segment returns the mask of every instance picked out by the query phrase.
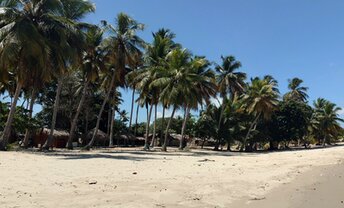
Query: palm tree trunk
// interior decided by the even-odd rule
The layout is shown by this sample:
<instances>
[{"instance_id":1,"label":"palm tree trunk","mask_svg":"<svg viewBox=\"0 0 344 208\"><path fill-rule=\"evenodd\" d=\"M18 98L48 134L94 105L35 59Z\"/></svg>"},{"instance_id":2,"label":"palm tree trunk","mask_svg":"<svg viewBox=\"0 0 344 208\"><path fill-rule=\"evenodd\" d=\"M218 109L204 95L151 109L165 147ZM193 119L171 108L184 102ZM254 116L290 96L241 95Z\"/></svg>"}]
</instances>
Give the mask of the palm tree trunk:
<instances>
[{"instance_id":1,"label":"palm tree trunk","mask_svg":"<svg viewBox=\"0 0 344 208\"><path fill-rule=\"evenodd\" d=\"M135 126L134 135L137 136L137 132L138 118L140 105L138 103L137 106L136 115Z\"/></svg>"},{"instance_id":2,"label":"palm tree trunk","mask_svg":"<svg viewBox=\"0 0 344 208\"><path fill-rule=\"evenodd\" d=\"M107 137L111 136L110 135L110 130L111 122L111 118L112 112L111 107L109 104L108 111L107 126L107 130L106 134L107 132Z\"/></svg>"},{"instance_id":3,"label":"palm tree trunk","mask_svg":"<svg viewBox=\"0 0 344 208\"><path fill-rule=\"evenodd\" d=\"M164 144L163 143L163 137L164 133L163 135L164 130L165 118L165 109L166 109L164 105L163 106L162 119L161 126L161 130L160 141L160 145Z\"/></svg>"},{"instance_id":4,"label":"palm tree trunk","mask_svg":"<svg viewBox=\"0 0 344 208\"><path fill-rule=\"evenodd\" d=\"M0 138L0 150L5 150L7 149L7 145L11 132L11 127L12 125L17 103L21 89L22 89L22 84L19 82L17 82L16 90L15 93L13 101L11 104L10 112L9 113L4 129L3 134Z\"/></svg>"},{"instance_id":5,"label":"palm tree trunk","mask_svg":"<svg viewBox=\"0 0 344 208\"><path fill-rule=\"evenodd\" d=\"M113 130L114 128L115 114L116 110L115 112L115 106L112 107L111 120L110 134L109 139L109 147L113 147L113 136L114 130Z\"/></svg>"},{"instance_id":6,"label":"palm tree trunk","mask_svg":"<svg viewBox=\"0 0 344 208\"><path fill-rule=\"evenodd\" d=\"M86 135L88 133L88 129L89 117L89 109L87 106L85 110L86 111L85 114L85 128L84 126L85 130Z\"/></svg>"},{"instance_id":7,"label":"palm tree trunk","mask_svg":"<svg viewBox=\"0 0 344 208\"><path fill-rule=\"evenodd\" d=\"M28 111L29 99L25 99L25 96L21 105L22 108L24 108L25 103L27 100L27 108L26 108Z\"/></svg>"},{"instance_id":8,"label":"palm tree trunk","mask_svg":"<svg viewBox=\"0 0 344 208\"><path fill-rule=\"evenodd\" d=\"M262 113L259 113L251 124L246 135L244 139L243 144L241 148L241 152L245 146L246 148L246 144L249 138L250 134L252 130L256 124L261 114Z\"/></svg>"},{"instance_id":9,"label":"palm tree trunk","mask_svg":"<svg viewBox=\"0 0 344 208\"><path fill-rule=\"evenodd\" d=\"M322 145L324 147L326 146L326 135L324 137L323 139ZM326 133L325 133L326 134Z\"/></svg>"},{"instance_id":10,"label":"palm tree trunk","mask_svg":"<svg viewBox=\"0 0 344 208\"><path fill-rule=\"evenodd\" d=\"M179 148L181 151L184 147L183 142L184 144L184 136L186 125L188 118L190 110L189 106L187 105L185 110L184 119L182 126L181 133L181 138Z\"/></svg>"},{"instance_id":11,"label":"palm tree trunk","mask_svg":"<svg viewBox=\"0 0 344 208\"><path fill-rule=\"evenodd\" d=\"M171 123L174 116L176 110L176 106L174 106L173 109L171 116L169 120L166 128L164 142L162 146L162 151L167 151L167 147L168 133L170 126Z\"/></svg>"},{"instance_id":12,"label":"palm tree trunk","mask_svg":"<svg viewBox=\"0 0 344 208\"><path fill-rule=\"evenodd\" d=\"M29 119L33 118L32 117L33 112L33 108L35 101L36 95L35 97L36 93L34 87L32 90L31 99L29 107ZM28 145L30 134L31 133L29 129L27 127L25 134L25 135L22 146L27 149Z\"/></svg>"},{"instance_id":13,"label":"palm tree trunk","mask_svg":"<svg viewBox=\"0 0 344 208\"><path fill-rule=\"evenodd\" d=\"M129 130L131 133L132 129L132 123L133 111L134 105L135 91L135 87L133 87L132 96L131 109L129 123Z\"/></svg>"},{"instance_id":14,"label":"palm tree trunk","mask_svg":"<svg viewBox=\"0 0 344 208\"><path fill-rule=\"evenodd\" d=\"M60 96L62 89L63 83L63 79L64 78L60 77L58 79L58 84L56 93L54 106L53 113L52 122L50 132L48 137L45 143L42 148L46 150L47 150L52 146L53 140L53 135L56 123L56 121L59 105Z\"/></svg>"},{"instance_id":15,"label":"palm tree trunk","mask_svg":"<svg viewBox=\"0 0 344 208\"><path fill-rule=\"evenodd\" d=\"M219 150L220 138L220 131L222 119L225 107L225 99L226 99L224 95L222 102L221 110L220 114L219 123L218 121L217 135L217 139L214 150L218 151Z\"/></svg>"},{"instance_id":16,"label":"palm tree trunk","mask_svg":"<svg viewBox=\"0 0 344 208\"><path fill-rule=\"evenodd\" d=\"M153 107L153 104L151 103L149 111L147 117L146 129L145 142L144 150L149 150L149 140L148 142L149 136L149 132L150 120Z\"/></svg>"},{"instance_id":17,"label":"palm tree trunk","mask_svg":"<svg viewBox=\"0 0 344 208\"><path fill-rule=\"evenodd\" d=\"M105 106L107 103L111 93L114 86L115 78L115 72L114 72L111 79L110 86L102 104L100 111L98 115L96 126L93 133L92 139L90 141L84 148L88 150L93 146L96 136L98 132L99 127L102 114L104 110Z\"/></svg>"},{"instance_id":18,"label":"palm tree trunk","mask_svg":"<svg viewBox=\"0 0 344 208\"><path fill-rule=\"evenodd\" d=\"M155 113L154 117L155 117L154 119L153 132L152 140L150 146L153 148L155 145L156 133L156 129L157 115L157 104L155 104Z\"/></svg>"},{"instance_id":19,"label":"palm tree trunk","mask_svg":"<svg viewBox=\"0 0 344 208\"><path fill-rule=\"evenodd\" d=\"M230 153L231 149L231 144L229 140L228 139L227 146L227 151L229 151Z\"/></svg>"},{"instance_id":20,"label":"palm tree trunk","mask_svg":"<svg viewBox=\"0 0 344 208\"><path fill-rule=\"evenodd\" d=\"M81 99L80 99L78 107L75 115L72 121L70 132L69 138L66 147L69 149L73 149L73 147L72 143L74 138L76 127L77 127L78 119L80 113L85 101L88 88L89 81L87 81L84 83L84 87Z\"/></svg>"},{"instance_id":21,"label":"palm tree trunk","mask_svg":"<svg viewBox=\"0 0 344 208\"><path fill-rule=\"evenodd\" d=\"M205 148L204 147L205 141L206 143L206 138L203 138L202 144L201 145L201 149Z\"/></svg>"}]
</instances>

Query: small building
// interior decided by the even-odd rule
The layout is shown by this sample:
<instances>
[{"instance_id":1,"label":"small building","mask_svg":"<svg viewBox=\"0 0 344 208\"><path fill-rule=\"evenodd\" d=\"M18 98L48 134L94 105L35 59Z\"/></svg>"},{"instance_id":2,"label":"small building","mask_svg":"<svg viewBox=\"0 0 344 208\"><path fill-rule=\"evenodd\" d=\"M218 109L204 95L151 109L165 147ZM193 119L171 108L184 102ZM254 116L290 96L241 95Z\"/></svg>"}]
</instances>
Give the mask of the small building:
<instances>
[{"instance_id":1,"label":"small building","mask_svg":"<svg viewBox=\"0 0 344 208\"><path fill-rule=\"evenodd\" d=\"M109 138L107 134L99 129L97 130L97 134L94 141L94 146L107 146L109 142ZM87 133L86 140L85 144L86 144L92 139L95 129L95 128L91 130Z\"/></svg>"},{"instance_id":2,"label":"small building","mask_svg":"<svg viewBox=\"0 0 344 208\"><path fill-rule=\"evenodd\" d=\"M58 148L65 148L69 137L69 133L67 131L59 130L54 130L53 135L53 147ZM47 139L50 133L50 129L46 128L43 128L38 130L33 134L32 141L32 145L35 147L39 147L43 146Z\"/></svg>"}]
</instances>

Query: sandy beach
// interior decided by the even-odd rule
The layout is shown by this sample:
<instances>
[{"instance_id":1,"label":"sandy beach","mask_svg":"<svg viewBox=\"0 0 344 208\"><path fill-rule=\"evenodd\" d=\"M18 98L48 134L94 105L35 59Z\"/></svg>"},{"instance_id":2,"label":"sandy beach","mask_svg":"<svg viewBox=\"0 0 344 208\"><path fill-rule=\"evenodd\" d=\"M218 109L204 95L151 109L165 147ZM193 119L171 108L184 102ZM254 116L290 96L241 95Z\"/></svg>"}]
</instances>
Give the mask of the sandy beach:
<instances>
[{"instance_id":1,"label":"sandy beach","mask_svg":"<svg viewBox=\"0 0 344 208\"><path fill-rule=\"evenodd\" d=\"M47 153L0 152L0 199L1 207L9 208L18 207L77 207L196 207L254 207L259 207L290 207L324 207L316 201L321 201L331 207L343 207L338 198L343 191L343 174L344 146L330 148L309 150L263 153L237 153L194 150L187 152L144 152L137 149L126 149L98 150L90 152L79 152L75 151ZM332 187L341 184L337 189Z\"/></svg>"}]
</instances>

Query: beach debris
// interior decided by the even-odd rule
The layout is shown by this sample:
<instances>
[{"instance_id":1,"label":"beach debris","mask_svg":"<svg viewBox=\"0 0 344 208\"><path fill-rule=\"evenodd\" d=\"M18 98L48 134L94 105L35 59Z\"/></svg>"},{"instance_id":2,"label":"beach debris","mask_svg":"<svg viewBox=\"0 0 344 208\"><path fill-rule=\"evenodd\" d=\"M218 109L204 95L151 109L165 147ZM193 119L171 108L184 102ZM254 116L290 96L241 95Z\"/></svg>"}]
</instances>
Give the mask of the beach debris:
<instances>
[{"instance_id":1,"label":"beach debris","mask_svg":"<svg viewBox=\"0 0 344 208\"><path fill-rule=\"evenodd\" d=\"M93 185L97 184L97 181L95 180L91 180L87 183L89 183L89 185Z\"/></svg>"},{"instance_id":2,"label":"beach debris","mask_svg":"<svg viewBox=\"0 0 344 208\"><path fill-rule=\"evenodd\" d=\"M257 201L262 200L266 199L266 197L265 197L255 197L250 200L259 200Z\"/></svg>"},{"instance_id":3,"label":"beach debris","mask_svg":"<svg viewBox=\"0 0 344 208\"><path fill-rule=\"evenodd\" d=\"M199 162L215 162L215 160L207 159L208 158L201 160L197 161Z\"/></svg>"},{"instance_id":4,"label":"beach debris","mask_svg":"<svg viewBox=\"0 0 344 208\"><path fill-rule=\"evenodd\" d=\"M134 172L131 174L136 175L137 175L137 172Z\"/></svg>"}]
</instances>

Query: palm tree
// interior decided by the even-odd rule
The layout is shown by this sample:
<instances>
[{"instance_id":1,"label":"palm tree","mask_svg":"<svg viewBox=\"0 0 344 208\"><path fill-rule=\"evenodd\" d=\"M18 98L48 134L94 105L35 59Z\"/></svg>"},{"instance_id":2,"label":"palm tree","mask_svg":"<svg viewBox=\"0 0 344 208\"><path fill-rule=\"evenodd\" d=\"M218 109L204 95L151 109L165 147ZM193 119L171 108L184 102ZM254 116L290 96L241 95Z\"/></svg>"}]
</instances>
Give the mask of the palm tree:
<instances>
[{"instance_id":1,"label":"palm tree","mask_svg":"<svg viewBox=\"0 0 344 208\"><path fill-rule=\"evenodd\" d=\"M137 87L137 81L136 77L140 72L141 68L142 70L144 60L143 59L142 54L134 54L132 59L133 59L132 65L130 67L131 71L127 74L127 81L128 85L132 88L132 92L131 107L129 122L129 131L133 130L132 129L132 121L134 108L135 94Z\"/></svg>"},{"instance_id":2,"label":"palm tree","mask_svg":"<svg viewBox=\"0 0 344 208\"><path fill-rule=\"evenodd\" d=\"M254 119L251 123L247 131L247 133L244 139L244 143L242 147L246 147L246 144L249 138L251 133L256 127L258 122L261 117L266 120L270 119L273 113L277 108L278 104L278 100L279 94L276 87L276 83L271 81L271 79L260 79L257 77L252 79L251 83L248 87L247 91L243 98L246 105L247 112L252 115L253 115Z\"/></svg>"},{"instance_id":3,"label":"palm tree","mask_svg":"<svg viewBox=\"0 0 344 208\"><path fill-rule=\"evenodd\" d=\"M82 57L82 65L79 67L83 75L84 84L81 98L76 112L72 121L71 126L69 138L66 146L69 150L73 148L72 142L74 138L75 132L77 126L78 118L85 101L87 95L89 84L94 81L98 78L98 74L105 69L105 59L104 54L100 47L102 43L103 30L97 27L91 27L86 33L85 48Z\"/></svg>"},{"instance_id":4,"label":"palm tree","mask_svg":"<svg viewBox=\"0 0 344 208\"><path fill-rule=\"evenodd\" d=\"M0 139L0 150L5 150L9 137L15 109L19 96L20 92L25 84L26 79L34 70L51 69L51 44L49 46L47 36L41 31L50 27L51 23L61 23L60 20L65 19L59 15L60 8L58 4L49 4L53 2L22 1L14 0L12 1L0 1L0 9L0 71L6 74L9 70L14 74L16 87L12 103L11 102L10 112L7 119L3 134ZM39 73L39 76L34 78L39 80L43 83L46 77L49 73L47 70L43 73Z\"/></svg>"},{"instance_id":5,"label":"palm tree","mask_svg":"<svg viewBox=\"0 0 344 208\"><path fill-rule=\"evenodd\" d=\"M172 106L172 113L167 125L165 132L164 142L162 146L162 150L166 152L167 146L168 132L173 118L176 110L185 103L182 102L187 98L185 96L189 94L185 91L189 89L184 89L184 86L186 86L188 81L184 75L190 68L190 60L191 56L190 52L185 49L177 48L171 51L167 56L167 63L166 67L163 67L156 71L156 77L151 85L156 88L161 89L160 94L160 100L168 106Z\"/></svg>"},{"instance_id":6,"label":"palm tree","mask_svg":"<svg viewBox=\"0 0 344 208\"><path fill-rule=\"evenodd\" d=\"M215 96L217 92L214 78L215 78L213 71L209 69L210 63L203 57L196 57L190 60L190 64L189 69L185 70L183 75L185 80L184 87L185 97L184 104L185 117L182 125L181 134L181 138L180 142L179 149L184 149L184 135L187 121L189 117L191 109L198 110L198 105L209 104L210 102L210 98Z\"/></svg>"},{"instance_id":7,"label":"palm tree","mask_svg":"<svg viewBox=\"0 0 344 208\"><path fill-rule=\"evenodd\" d=\"M151 70L153 71L157 69L159 70L161 67L165 67L166 57L169 52L173 49L180 46L180 45L174 42L173 39L175 38L175 34L170 31L169 29L162 28L157 31L158 32L152 33L153 37L153 42L147 46L147 51L145 57L145 59L147 63L147 67ZM159 96L160 90L155 88L154 91L154 96L153 94L154 100L155 110L154 115L155 119L153 127L153 134L151 143L150 147L154 147L155 143L156 131L157 107L159 102ZM164 118L165 106L163 101L162 100L163 109L163 113L162 128L164 128Z\"/></svg>"},{"instance_id":8,"label":"palm tree","mask_svg":"<svg viewBox=\"0 0 344 208\"><path fill-rule=\"evenodd\" d=\"M316 125L315 126L313 134L322 140L322 145L324 146L331 141L330 138L334 138L342 131L342 127L340 126L340 122L344 122L344 120L339 117L339 111L341 111L341 108L336 106L336 104L330 102L322 98L318 98L314 103L315 110L314 115L314 119L317 121L312 123Z\"/></svg>"},{"instance_id":9,"label":"palm tree","mask_svg":"<svg viewBox=\"0 0 344 208\"><path fill-rule=\"evenodd\" d=\"M72 0L68 1L58 1L56 5L59 5L60 17L60 22L52 22L52 25L43 31L48 38L48 40L51 45L52 60L53 64L55 78L57 79L57 88L56 93L53 113L49 136L42 148L47 150L51 147L53 140L53 134L55 127L57 114L59 106L60 96L64 79L70 69L74 68L75 66L79 64L80 57L78 56L81 52L83 48L83 35L81 29L89 27L89 25L80 22L81 19L90 12L94 12L95 6L87 0ZM50 35L55 34L57 35Z\"/></svg>"},{"instance_id":10,"label":"palm tree","mask_svg":"<svg viewBox=\"0 0 344 208\"><path fill-rule=\"evenodd\" d=\"M112 107L110 108L111 114L110 130L109 141L109 147L113 147L114 128L115 114L117 112L119 112L120 115L122 113L120 112L118 107L122 102L123 100L119 97L121 97L121 94L116 88L115 91L112 93L111 98L109 102Z\"/></svg>"},{"instance_id":11,"label":"palm tree","mask_svg":"<svg viewBox=\"0 0 344 208\"><path fill-rule=\"evenodd\" d=\"M148 142L149 136L149 129L152 110L155 103L157 103L157 87L152 87L151 83L153 82L155 75L154 71L149 68L145 68L145 69L141 71L141 73L136 76L137 88L139 91L139 96L138 101L141 106L146 106L147 114L146 130L145 137L145 141L144 150L148 150L149 148L149 140Z\"/></svg>"},{"instance_id":12,"label":"palm tree","mask_svg":"<svg viewBox=\"0 0 344 208\"><path fill-rule=\"evenodd\" d=\"M151 84L156 78L157 72L160 70L164 70L166 59L167 54L174 48L179 45L173 42L174 34L168 30L164 29L160 29L159 31L153 34L153 40L152 44L147 45L147 51L145 57L146 65L144 69L139 72L133 80L133 82L137 83L137 87L140 92L140 96L138 100L140 99L141 105L146 105L147 111L147 118L145 140L145 144L144 149L149 150L149 129L151 118L152 110L155 106L155 121L157 118L157 106L159 103L159 97L161 86L155 86ZM152 148L154 146L156 133L156 122L154 122L153 127L153 134L151 144Z\"/></svg>"},{"instance_id":13,"label":"palm tree","mask_svg":"<svg viewBox=\"0 0 344 208\"><path fill-rule=\"evenodd\" d=\"M236 60L234 56L227 56L225 57L221 56L222 61L222 65L217 65L216 68L215 68L218 74L216 78L217 83L219 92L221 97L222 97L222 105L220 117L218 122L217 131L220 132L221 124L224 110L225 106L225 101L229 99L228 96L229 93L231 98L232 98L237 94L241 94L245 89L245 84L244 80L246 79L246 74L242 72L237 71L241 66L240 62ZM218 150L218 143L220 139L221 138L217 138L217 143L214 150Z\"/></svg>"},{"instance_id":14,"label":"palm tree","mask_svg":"<svg viewBox=\"0 0 344 208\"><path fill-rule=\"evenodd\" d=\"M105 107L105 106L108 101L110 94L114 87L115 81L119 84L124 85L127 72L126 66L131 64L133 61L133 54L141 54L140 48L144 48L145 43L140 37L136 35L136 31L143 30L144 25L139 23L127 15L123 13L118 13L116 21L116 25L115 27L111 25L104 21L103 23L107 30L111 35L104 40L104 49L107 50L108 55L112 64L110 68L112 72L112 76L108 91L106 95L99 113L94 133L91 140L84 148L88 149L93 146L99 127L101 116Z\"/></svg>"},{"instance_id":15,"label":"palm tree","mask_svg":"<svg viewBox=\"0 0 344 208\"><path fill-rule=\"evenodd\" d=\"M301 86L301 85L303 82L304 81L298 78L293 78L292 80L288 80L289 84L288 83L288 88L290 91L284 95L284 99L288 100L289 99L290 99L302 102L306 102L308 97L307 92L308 88L306 87Z\"/></svg>"}]
</instances>

